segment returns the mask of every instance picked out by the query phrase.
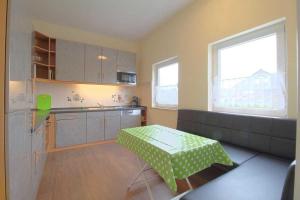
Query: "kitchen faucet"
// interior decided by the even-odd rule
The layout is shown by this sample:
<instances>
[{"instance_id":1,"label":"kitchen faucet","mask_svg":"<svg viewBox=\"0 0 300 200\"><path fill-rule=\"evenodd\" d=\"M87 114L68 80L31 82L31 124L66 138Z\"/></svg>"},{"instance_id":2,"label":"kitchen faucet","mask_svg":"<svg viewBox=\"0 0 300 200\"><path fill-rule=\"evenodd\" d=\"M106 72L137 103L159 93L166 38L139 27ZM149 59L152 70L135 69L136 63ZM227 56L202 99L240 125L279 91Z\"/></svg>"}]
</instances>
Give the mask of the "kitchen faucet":
<instances>
[{"instance_id":1,"label":"kitchen faucet","mask_svg":"<svg viewBox=\"0 0 300 200\"><path fill-rule=\"evenodd\" d=\"M103 108L105 106L103 105L98 102L97 101L97 105L99 108Z\"/></svg>"}]
</instances>

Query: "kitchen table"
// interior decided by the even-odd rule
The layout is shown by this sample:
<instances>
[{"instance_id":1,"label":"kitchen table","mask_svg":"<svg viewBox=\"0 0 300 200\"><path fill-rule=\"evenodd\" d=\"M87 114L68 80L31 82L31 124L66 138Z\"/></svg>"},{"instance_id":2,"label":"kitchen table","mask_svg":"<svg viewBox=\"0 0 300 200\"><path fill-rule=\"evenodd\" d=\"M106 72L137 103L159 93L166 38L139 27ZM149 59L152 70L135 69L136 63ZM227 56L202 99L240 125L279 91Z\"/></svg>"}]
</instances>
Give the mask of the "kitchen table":
<instances>
[{"instance_id":1,"label":"kitchen table","mask_svg":"<svg viewBox=\"0 0 300 200\"><path fill-rule=\"evenodd\" d=\"M216 163L226 165L233 165L232 161L218 141L202 137L170 128L158 125L150 125L152 126L136 127L137 128L122 129L118 137L117 142L132 151L141 159L155 170L164 180L168 186L173 192L177 191L176 179L186 179L190 176L211 166L211 165Z\"/></svg>"}]
</instances>

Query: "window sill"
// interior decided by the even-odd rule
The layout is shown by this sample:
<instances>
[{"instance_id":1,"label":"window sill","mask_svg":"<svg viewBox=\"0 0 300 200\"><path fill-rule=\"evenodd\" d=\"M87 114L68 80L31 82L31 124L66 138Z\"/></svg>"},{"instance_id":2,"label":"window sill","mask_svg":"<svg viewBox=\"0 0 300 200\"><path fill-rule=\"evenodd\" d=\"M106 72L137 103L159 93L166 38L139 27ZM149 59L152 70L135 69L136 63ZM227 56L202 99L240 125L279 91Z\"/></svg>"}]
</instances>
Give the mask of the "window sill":
<instances>
[{"instance_id":1,"label":"window sill","mask_svg":"<svg viewBox=\"0 0 300 200\"><path fill-rule=\"evenodd\" d=\"M176 111L179 109L176 107L166 107L152 106L152 109L163 110Z\"/></svg>"}]
</instances>

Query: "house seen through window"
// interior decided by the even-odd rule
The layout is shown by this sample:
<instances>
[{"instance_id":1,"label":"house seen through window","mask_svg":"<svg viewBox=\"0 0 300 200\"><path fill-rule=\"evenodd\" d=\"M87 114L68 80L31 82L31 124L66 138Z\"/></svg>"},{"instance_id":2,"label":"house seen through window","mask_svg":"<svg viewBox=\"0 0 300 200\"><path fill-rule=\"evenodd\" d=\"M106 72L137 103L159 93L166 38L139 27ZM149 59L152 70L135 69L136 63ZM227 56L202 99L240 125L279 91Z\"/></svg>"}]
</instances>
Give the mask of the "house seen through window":
<instances>
[{"instance_id":1,"label":"house seen through window","mask_svg":"<svg viewBox=\"0 0 300 200\"><path fill-rule=\"evenodd\" d=\"M212 110L219 111L256 115L277 116L286 116L287 104L285 66L285 42L284 23L282 22L247 33L213 45L213 50L212 61L213 65L212 88Z\"/></svg>"}]
</instances>

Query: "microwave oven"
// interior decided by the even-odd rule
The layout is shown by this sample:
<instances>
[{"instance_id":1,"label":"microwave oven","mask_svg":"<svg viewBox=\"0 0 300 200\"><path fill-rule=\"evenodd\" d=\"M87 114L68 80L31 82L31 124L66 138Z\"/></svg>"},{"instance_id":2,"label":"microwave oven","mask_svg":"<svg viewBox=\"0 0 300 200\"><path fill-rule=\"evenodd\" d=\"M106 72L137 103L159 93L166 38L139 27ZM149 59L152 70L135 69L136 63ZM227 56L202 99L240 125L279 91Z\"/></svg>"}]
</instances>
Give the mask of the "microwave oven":
<instances>
[{"instance_id":1,"label":"microwave oven","mask_svg":"<svg viewBox=\"0 0 300 200\"><path fill-rule=\"evenodd\" d=\"M120 83L135 84L136 84L136 73L128 72L117 72L117 82Z\"/></svg>"}]
</instances>

